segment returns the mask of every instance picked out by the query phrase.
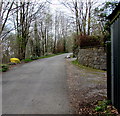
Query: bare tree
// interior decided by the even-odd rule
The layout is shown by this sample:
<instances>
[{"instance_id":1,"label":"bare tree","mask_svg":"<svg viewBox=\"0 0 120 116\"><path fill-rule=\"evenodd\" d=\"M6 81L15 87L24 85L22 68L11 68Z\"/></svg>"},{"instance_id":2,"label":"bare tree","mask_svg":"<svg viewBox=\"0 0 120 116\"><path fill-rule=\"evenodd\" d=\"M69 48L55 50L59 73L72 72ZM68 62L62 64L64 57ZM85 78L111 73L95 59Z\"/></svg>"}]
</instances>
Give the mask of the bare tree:
<instances>
[{"instance_id":1,"label":"bare tree","mask_svg":"<svg viewBox=\"0 0 120 116\"><path fill-rule=\"evenodd\" d=\"M14 3L14 1L10 2L3 3L5 2L1 1L0 4L0 23L1 21L0 28L1 26L0 31L0 37L1 35L6 23L9 16ZM3 9L3 7L4 7L4 8Z\"/></svg>"},{"instance_id":2,"label":"bare tree","mask_svg":"<svg viewBox=\"0 0 120 116\"><path fill-rule=\"evenodd\" d=\"M22 2L16 2L16 7L20 5L22 7L19 9L17 9L16 16L16 24L15 24L17 28L16 27L17 34L18 50L18 56L20 59L24 59L25 58L26 48L27 43L30 35L29 36L30 29L29 31L32 22L35 21L37 16L39 12L44 6L44 4L43 3L39 4L38 8L36 5L36 3L30 2L24 2L20 1Z\"/></svg>"}]
</instances>

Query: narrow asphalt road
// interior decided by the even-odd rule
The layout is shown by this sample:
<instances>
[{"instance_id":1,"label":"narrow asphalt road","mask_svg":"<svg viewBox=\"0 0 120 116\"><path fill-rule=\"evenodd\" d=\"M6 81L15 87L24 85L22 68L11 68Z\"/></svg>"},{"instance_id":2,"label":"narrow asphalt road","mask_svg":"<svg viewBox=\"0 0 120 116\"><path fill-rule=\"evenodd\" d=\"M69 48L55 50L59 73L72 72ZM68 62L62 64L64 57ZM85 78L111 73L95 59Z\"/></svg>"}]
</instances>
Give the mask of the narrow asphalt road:
<instances>
[{"instance_id":1,"label":"narrow asphalt road","mask_svg":"<svg viewBox=\"0 0 120 116\"><path fill-rule=\"evenodd\" d=\"M3 74L2 79L2 106L2 113L5 114L69 114L71 109L70 109L68 97L66 81L66 75L65 60L65 56L68 54L62 54L64 55L59 55L54 57L43 59L42 59L25 64L13 70L7 72Z\"/></svg>"}]
</instances>

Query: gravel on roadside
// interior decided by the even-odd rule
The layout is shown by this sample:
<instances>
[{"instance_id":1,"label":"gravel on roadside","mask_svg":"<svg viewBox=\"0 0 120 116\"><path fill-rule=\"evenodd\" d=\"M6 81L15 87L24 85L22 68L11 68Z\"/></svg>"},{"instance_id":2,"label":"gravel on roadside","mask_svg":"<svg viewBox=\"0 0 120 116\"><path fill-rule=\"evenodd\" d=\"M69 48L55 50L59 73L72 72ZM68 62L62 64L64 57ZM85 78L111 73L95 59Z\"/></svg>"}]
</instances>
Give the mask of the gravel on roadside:
<instances>
[{"instance_id":1,"label":"gravel on roadside","mask_svg":"<svg viewBox=\"0 0 120 116\"><path fill-rule=\"evenodd\" d=\"M106 73L107 72L94 70L83 69L85 68L80 68L72 64L70 59L66 59L67 78L67 82L68 90L69 94L70 104L73 109L75 114L86 115L95 113L94 112L93 110L97 101L106 99L107 95L107 84L106 82L107 78L105 77Z\"/></svg>"}]
</instances>

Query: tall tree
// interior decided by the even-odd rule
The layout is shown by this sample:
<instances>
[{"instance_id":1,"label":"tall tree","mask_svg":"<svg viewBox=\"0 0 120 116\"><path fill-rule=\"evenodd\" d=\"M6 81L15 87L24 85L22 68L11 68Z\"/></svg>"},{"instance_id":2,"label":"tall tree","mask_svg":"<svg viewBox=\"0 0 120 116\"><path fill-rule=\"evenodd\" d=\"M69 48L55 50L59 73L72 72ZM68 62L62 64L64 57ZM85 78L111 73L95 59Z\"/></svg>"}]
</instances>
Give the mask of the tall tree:
<instances>
[{"instance_id":1,"label":"tall tree","mask_svg":"<svg viewBox=\"0 0 120 116\"><path fill-rule=\"evenodd\" d=\"M112 1L110 2L105 2L101 4L101 6L95 8L94 11L94 17L96 18L97 22L98 24L99 22L99 26L100 26L103 37L103 39L104 43L107 39L110 39L110 25L108 19L107 21L107 16L115 9L119 2L117 1Z\"/></svg>"},{"instance_id":2,"label":"tall tree","mask_svg":"<svg viewBox=\"0 0 120 116\"><path fill-rule=\"evenodd\" d=\"M39 12L44 6L43 2L42 4L41 2L38 7L36 5L36 3L30 2L26 2L22 1L20 2L16 2L17 7L19 3L21 7L21 8L17 10L16 14L16 18L17 34L18 50L18 56L20 59L24 59L25 57L25 53L28 40L30 35L29 36L30 29L29 31L32 21L34 21L35 20ZM35 9L37 8L37 10Z\"/></svg>"},{"instance_id":3,"label":"tall tree","mask_svg":"<svg viewBox=\"0 0 120 116\"><path fill-rule=\"evenodd\" d=\"M2 40L4 39L2 37L7 34L5 32L3 36L2 33L3 31L9 16L13 6L14 2L14 1L9 2L7 1L3 2L2 0L0 3L0 36L2 39Z\"/></svg>"},{"instance_id":4,"label":"tall tree","mask_svg":"<svg viewBox=\"0 0 120 116\"><path fill-rule=\"evenodd\" d=\"M35 50L35 54L34 52L35 56L40 57L41 55L40 43L40 39L38 34L37 21L35 21L34 28L34 33L35 45L34 44Z\"/></svg>"}]
</instances>

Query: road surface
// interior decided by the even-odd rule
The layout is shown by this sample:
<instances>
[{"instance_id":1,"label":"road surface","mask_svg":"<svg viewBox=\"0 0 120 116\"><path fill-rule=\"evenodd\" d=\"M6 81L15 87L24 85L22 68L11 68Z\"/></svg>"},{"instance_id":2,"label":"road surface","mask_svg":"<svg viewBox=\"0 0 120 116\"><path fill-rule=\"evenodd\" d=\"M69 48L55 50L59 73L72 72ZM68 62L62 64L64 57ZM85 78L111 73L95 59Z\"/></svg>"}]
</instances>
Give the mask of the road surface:
<instances>
[{"instance_id":1,"label":"road surface","mask_svg":"<svg viewBox=\"0 0 120 116\"><path fill-rule=\"evenodd\" d=\"M30 63L28 63L7 72L3 74L2 79L3 90L2 93L2 103L2 113L5 114L69 114L71 110L69 104L67 89L66 80L66 75L65 60L65 56L67 56L67 54L62 54L64 55L59 55L54 57L43 59L37 60Z\"/></svg>"}]
</instances>

